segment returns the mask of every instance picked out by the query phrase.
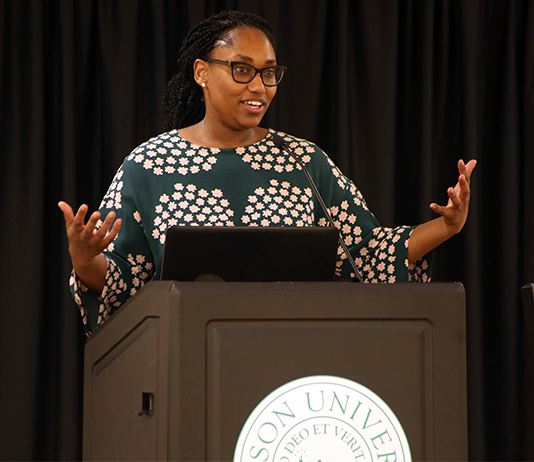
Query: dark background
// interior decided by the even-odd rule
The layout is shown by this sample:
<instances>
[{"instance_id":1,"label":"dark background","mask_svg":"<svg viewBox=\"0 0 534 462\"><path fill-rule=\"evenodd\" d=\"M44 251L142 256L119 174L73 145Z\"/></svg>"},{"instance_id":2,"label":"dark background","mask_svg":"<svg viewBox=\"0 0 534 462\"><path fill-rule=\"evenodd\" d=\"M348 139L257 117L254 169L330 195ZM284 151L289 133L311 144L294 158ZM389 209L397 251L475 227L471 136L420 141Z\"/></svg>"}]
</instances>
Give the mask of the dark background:
<instances>
[{"instance_id":1,"label":"dark background","mask_svg":"<svg viewBox=\"0 0 534 462\"><path fill-rule=\"evenodd\" d=\"M0 459L5 460L73 460L81 458L81 409L83 336L79 315L67 289L70 267L63 219L56 203L62 199L77 207L84 202L96 209L122 159L138 144L161 132L163 114L160 103L163 87L174 71L180 43L190 27L219 9L240 9L261 14L277 29L279 62L289 68L264 124L317 142L361 189L371 208L383 225L415 224L432 218L429 202L446 203L446 188L457 183L457 159L479 159L473 178L470 216L464 231L436 250L434 281L462 281L467 293L470 460L534 460L534 409L531 389L525 381L524 330L519 288L534 279L534 1L520 0L337 0L176 1L166 0L0 0L0 282Z\"/></svg>"}]
</instances>

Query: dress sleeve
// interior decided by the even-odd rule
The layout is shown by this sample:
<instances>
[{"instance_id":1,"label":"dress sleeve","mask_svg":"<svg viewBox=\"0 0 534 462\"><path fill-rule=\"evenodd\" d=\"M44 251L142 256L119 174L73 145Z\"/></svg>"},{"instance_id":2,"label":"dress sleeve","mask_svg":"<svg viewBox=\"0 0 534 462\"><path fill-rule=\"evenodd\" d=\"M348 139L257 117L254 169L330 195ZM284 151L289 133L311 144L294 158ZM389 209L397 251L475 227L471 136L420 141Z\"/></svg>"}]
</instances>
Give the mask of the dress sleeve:
<instances>
[{"instance_id":1,"label":"dress sleeve","mask_svg":"<svg viewBox=\"0 0 534 462\"><path fill-rule=\"evenodd\" d=\"M405 282L430 282L432 261L432 252L412 264L408 264L408 249L410 236L416 226L401 226L393 228L382 227L369 209L360 191L336 166L327 155L316 147L316 161L312 163L321 184L320 189L329 210L365 282L382 282L386 283ZM338 252L337 275L343 278L354 278L354 273L340 245ZM326 217L319 220L319 225L326 225Z\"/></svg>"},{"instance_id":2,"label":"dress sleeve","mask_svg":"<svg viewBox=\"0 0 534 462\"><path fill-rule=\"evenodd\" d=\"M112 211L116 213L117 217L122 219L122 225L119 234L104 252L107 262L107 273L103 292L99 295L89 290L79 279L73 270L70 280L70 286L74 299L80 310L86 333L88 336L99 326L119 307L142 287L154 274L154 258L144 232L141 216L135 199L140 189L140 182L130 164L125 163L118 171L99 208L102 218ZM102 226L102 221L98 221L97 227Z\"/></svg>"}]
</instances>

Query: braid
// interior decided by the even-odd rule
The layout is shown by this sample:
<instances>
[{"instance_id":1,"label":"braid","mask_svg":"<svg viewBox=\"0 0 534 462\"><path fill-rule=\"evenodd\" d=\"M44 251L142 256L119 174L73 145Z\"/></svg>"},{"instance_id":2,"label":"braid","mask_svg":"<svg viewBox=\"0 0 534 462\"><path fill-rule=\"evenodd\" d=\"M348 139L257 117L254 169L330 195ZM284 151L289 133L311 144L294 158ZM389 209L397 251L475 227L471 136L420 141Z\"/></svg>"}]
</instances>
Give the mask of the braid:
<instances>
[{"instance_id":1,"label":"braid","mask_svg":"<svg viewBox=\"0 0 534 462\"><path fill-rule=\"evenodd\" d=\"M203 91L194 79L193 68L196 59L207 59L218 41L223 40L230 30L243 27L253 27L263 32L275 47L273 30L266 20L254 14L237 11L223 11L208 18L192 28L184 39L180 49L180 56L178 60L178 70L168 83L163 96L163 105L167 113L164 129L169 130L181 128L195 124L203 119L205 112L205 105L203 99Z\"/></svg>"}]
</instances>

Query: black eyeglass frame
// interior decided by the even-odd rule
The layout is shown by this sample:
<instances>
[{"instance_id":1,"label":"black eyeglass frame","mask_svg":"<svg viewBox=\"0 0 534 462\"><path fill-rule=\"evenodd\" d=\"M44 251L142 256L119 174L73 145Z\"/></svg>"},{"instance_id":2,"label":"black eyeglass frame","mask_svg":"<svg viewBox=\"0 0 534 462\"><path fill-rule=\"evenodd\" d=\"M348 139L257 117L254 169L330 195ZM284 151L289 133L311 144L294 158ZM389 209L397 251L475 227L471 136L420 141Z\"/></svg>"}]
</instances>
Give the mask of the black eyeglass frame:
<instances>
[{"instance_id":1,"label":"black eyeglass frame","mask_svg":"<svg viewBox=\"0 0 534 462\"><path fill-rule=\"evenodd\" d=\"M260 69L256 68L249 63L234 61L229 61L221 60L213 58L207 58L205 61L207 62L226 65L232 67L231 72L233 79L236 83L248 84L253 80L258 73L259 73L262 81L265 86L269 87L273 87L279 85L288 67L278 65L274 66L270 66L265 68ZM234 73L234 67L237 65L245 65L253 69L254 69L254 73L248 81L244 82L236 80ZM275 84L267 84L264 79L263 72L271 69L278 69L282 71L279 78Z\"/></svg>"}]
</instances>

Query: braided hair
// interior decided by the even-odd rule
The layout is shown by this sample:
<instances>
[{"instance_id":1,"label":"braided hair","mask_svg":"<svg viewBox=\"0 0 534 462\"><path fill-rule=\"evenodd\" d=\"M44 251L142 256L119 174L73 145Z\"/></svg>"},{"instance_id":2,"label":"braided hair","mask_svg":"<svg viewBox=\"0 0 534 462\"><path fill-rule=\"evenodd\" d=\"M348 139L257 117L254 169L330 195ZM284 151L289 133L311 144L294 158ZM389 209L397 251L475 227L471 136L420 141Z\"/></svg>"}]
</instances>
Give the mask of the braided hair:
<instances>
[{"instance_id":1,"label":"braided hair","mask_svg":"<svg viewBox=\"0 0 534 462\"><path fill-rule=\"evenodd\" d=\"M203 119L205 112L205 104L203 100L203 91L194 78L194 64L197 59L206 60L215 47L218 41L228 41L230 32L238 28L251 27L259 30L264 33L274 47L275 43L273 31L268 22L259 16L251 13L236 11L222 11L213 15L192 28L188 33L181 45L178 63L178 70L168 83L163 96L163 106L167 113L164 129L169 130L183 128L197 123Z\"/></svg>"}]
</instances>

